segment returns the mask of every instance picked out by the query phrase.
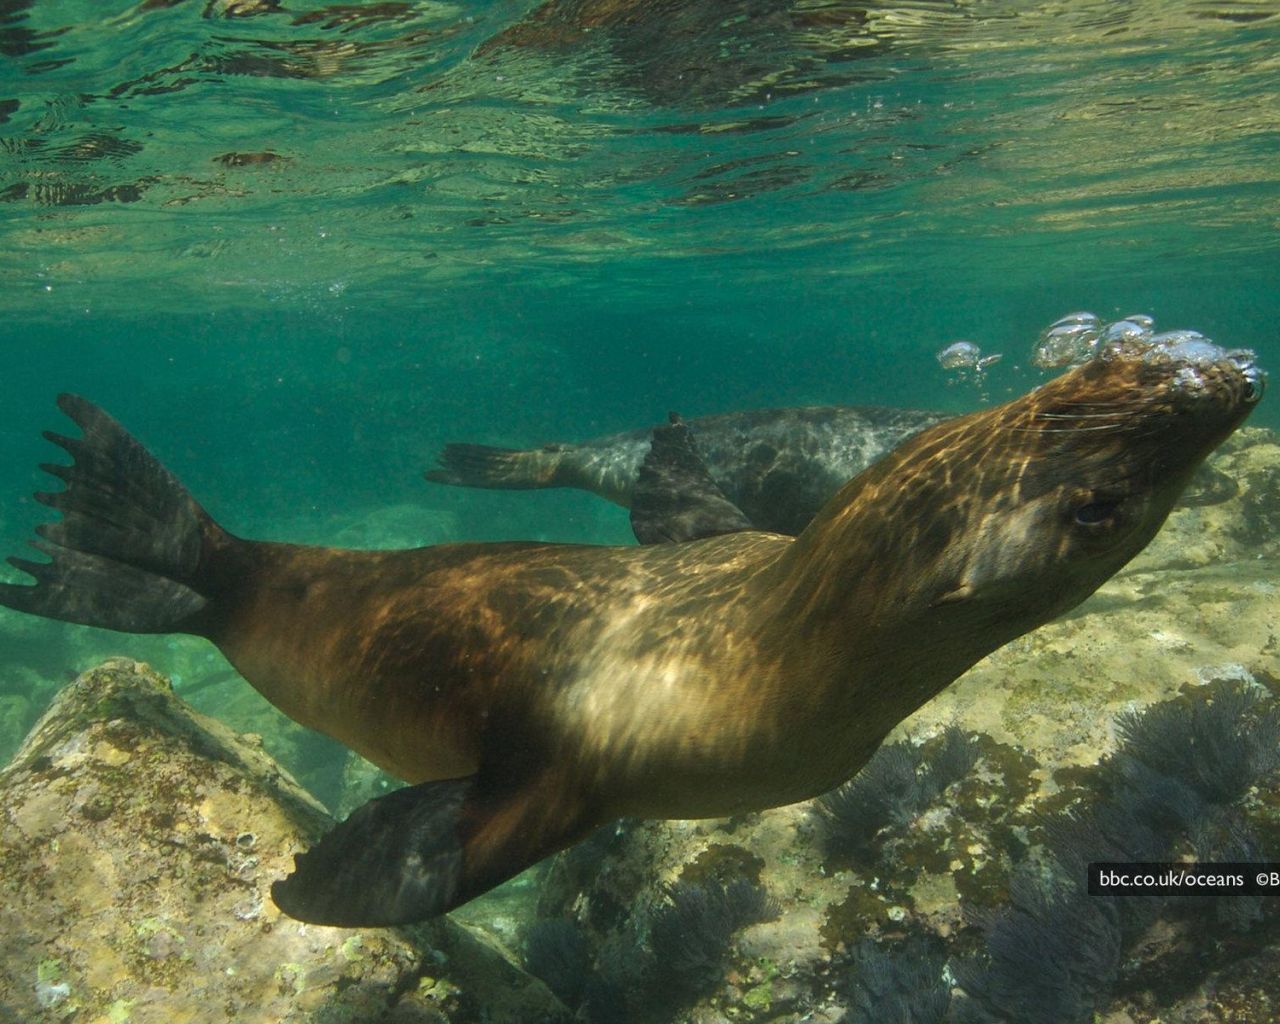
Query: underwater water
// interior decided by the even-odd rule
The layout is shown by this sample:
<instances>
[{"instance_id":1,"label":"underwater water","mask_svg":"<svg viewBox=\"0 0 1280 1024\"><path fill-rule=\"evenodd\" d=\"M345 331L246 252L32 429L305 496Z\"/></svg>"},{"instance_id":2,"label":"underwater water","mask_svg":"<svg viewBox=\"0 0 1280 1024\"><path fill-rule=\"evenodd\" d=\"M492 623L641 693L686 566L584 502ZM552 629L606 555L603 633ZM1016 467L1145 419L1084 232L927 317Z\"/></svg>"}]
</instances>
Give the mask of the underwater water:
<instances>
[{"instance_id":1,"label":"underwater water","mask_svg":"<svg viewBox=\"0 0 1280 1024\"><path fill-rule=\"evenodd\" d=\"M450 441L526 448L743 408L870 403L960 414L1019 395L1050 375L1031 361L1040 330L1070 312L1152 315L1159 330L1189 328L1280 368L1280 3L1261 0L844 3L837 0L560 0L508 2L245 0L11 0L0 5L0 550L17 555L46 512L30 495L51 485L37 466L60 455L38 432L69 429L52 400L66 390L99 402L155 452L219 521L238 535L359 547L518 539L631 544L627 511L578 490L511 492L442 487L421 477ZM1022 858L1036 819L1081 770L1116 750L1115 715L1224 675L1280 686L1268 625L1280 618L1274 443L1259 434L1222 469L1245 483L1238 502L1190 512L1149 567L1189 575L1108 588L1081 628L1016 642L1024 673L989 703L965 682L921 736L952 719L985 740L988 771L1011 781L1003 866ZM0 611L0 761L8 759L59 688L110 654L140 658L173 678L178 694L262 742L332 809L347 811L384 783L354 770L339 747L283 720L202 640L111 634ZM769 951L735 946L737 959L669 1005L577 990L572 1002L591 1020L626 1004L632 1019L678 1020L701 1004L746 1020L799 1020L822 1006L830 1019L943 1020L927 1006L877 1018L872 990L775 985L771 971L807 876L795 875ZM957 933L979 951L981 924L902 890L910 924L852 896L852 876L821 904L823 950L869 977L882 969L862 939L923 942L917 961L942 964ZM1123 979L1113 1007L1145 1022L1190 996L1163 979L1180 971L1202 985L1238 964L1266 964L1277 936L1239 915L1209 963L1167 958ZM529 934L535 884L466 915L518 953ZM976 374L942 366L937 353L962 339L1002 358ZM969 880L930 889L990 911ZM665 885L681 871L653 840L652 875ZM576 938L560 936L552 961L586 964ZM595 942L618 943L616 923L578 920ZM1280 428L1280 404L1263 401L1248 426ZM1152 651L1182 659L1148 690ZM812 879L855 868L827 864L815 839ZM1271 1020L1240 1007L1194 1020ZM656 909L657 934L699 931L666 918ZM739 842L770 866L791 855ZM1159 593L1186 595L1185 606L1152 609ZM1077 731L1051 733L1055 716Z\"/></svg>"}]
</instances>

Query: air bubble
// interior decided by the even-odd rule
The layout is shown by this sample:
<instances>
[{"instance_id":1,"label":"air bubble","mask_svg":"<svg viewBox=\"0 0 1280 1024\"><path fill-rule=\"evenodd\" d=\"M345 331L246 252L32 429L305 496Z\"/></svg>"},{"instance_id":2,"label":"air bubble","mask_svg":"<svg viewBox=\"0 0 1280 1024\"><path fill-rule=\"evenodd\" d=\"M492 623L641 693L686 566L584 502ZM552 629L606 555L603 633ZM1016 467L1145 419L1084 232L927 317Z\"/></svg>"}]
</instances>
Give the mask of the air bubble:
<instances>
[{"instance_id":1,"label":"air bubble","mask_svg":"<svg viewBox=\"0 0 1280 1024\"><path fill-rule=\"evenodd\" d=\"M1096 314L1080 312L1060 318L1043 331L1033 351L1031 360L1034 365L1044 368L1057 368L1081 364L1094 357L1099 336L1104 328Z\"/></svg>"},{"instance_id":2,"label":"air bubble","mask_svg":"<svg viewBox=\"0 0 1280 1024\"><path fill-rule=\"evenodd\" d=\"M976 366L981 357L980 347L972 342L962 340L953 343L938 351L936 355L937 361L943 368L948 370L972 368Z\"/></svg>"},{"instance_id":3,"label":"air bubble","mask_svg":"<svg viewBox=\"0 0 1280 1024\"><path fill-rule=\"evenodd\" d=\"M964 339L947 345L936 353L935 357L940 366L947 371L951 378L947 383L953 385L962 382L975 385L978 389L980 401L988 401L984 389L986 383L985 372L989 366L1002 359L1002 354L998 353L984 355L976 343Z\"/></svg>"}]
</instances>

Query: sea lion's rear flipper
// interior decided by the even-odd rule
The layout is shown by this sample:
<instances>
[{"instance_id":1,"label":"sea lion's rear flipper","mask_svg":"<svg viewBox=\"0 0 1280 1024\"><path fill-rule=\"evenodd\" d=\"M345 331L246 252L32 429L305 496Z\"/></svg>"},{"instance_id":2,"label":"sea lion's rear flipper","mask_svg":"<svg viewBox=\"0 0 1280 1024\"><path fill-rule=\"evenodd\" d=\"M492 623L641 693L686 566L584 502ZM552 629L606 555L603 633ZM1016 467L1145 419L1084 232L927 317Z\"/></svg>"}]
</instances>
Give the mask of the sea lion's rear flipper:
<instances>
[{"instance_id":1,"label":"sea lion's rear flipper","mask_svg":"<svg viewBox=\"0 0 1280 1024\"><path fill-rule=\"evenodd\" d=\"M425 478L431 482L455 486L494 489L533 489L560 486L556 478L565 446L550 445L539 449L510 449L476 444L450 443L436 456L440 467L424 472Z\"/></svg>"},{"instance_id":2,"label":"sea lion's rear flipper","mask_svg":"<svg viewBox=\"0 0 1280 1024\"><path fill-rule=\"evenodd\" d=\"M51 559L45 563L10 557L10 563L36 579L36 586L0 584L0 605L50 618L130 632L179 632L207 605L201 558L208 545L229 540L170 472L103 410L79 396L62 394L57 404L84 432L79 439L46 432L44 436L67 451L74 461L70 466L45 464L42 468L67 484L63 491L36 494L36 500L63 513L60 521L36 527L41 539L31 544Z\"/></svg>"},{"instance_id":3,"label":"sea lion's rear flipper","mask_svg":"<svg viewBox=\"0 0 1280 1024\"><path fill-rule=\"evenodd\" d=\"M376 927L412 923L449 911L580 838L588 828L580 823L580 807L565 788L535 783L515 791L486 796L476 776L411 785L364 804L295 860L295 872L272 886L272 896L282 911L299 920L323 925Z\"/></svg>"},{"instance_id":4,"label":"sea lion's rear flipper","mask_svg":"<svg viewBox=\"0 0 1280 1024\"><path fill-rule=\"evenodd\" d=\"M653 428L651 447L640 468L632 499L630 518L633 531L641 544L695 540L754 528L742 511L728 499L712 479L705 463L697 451L688 426L673 412L669 424Z\"/></svg>"}]
</instances>

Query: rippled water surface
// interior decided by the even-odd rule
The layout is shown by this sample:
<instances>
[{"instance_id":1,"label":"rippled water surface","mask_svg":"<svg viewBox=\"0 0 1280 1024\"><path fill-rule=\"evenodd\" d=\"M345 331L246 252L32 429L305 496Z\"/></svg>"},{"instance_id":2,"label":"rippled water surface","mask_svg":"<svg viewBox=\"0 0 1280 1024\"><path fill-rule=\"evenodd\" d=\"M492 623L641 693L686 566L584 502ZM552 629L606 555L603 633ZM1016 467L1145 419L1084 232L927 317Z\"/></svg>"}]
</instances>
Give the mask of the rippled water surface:
<instances>
[{"instance_id":1,"label":"rippled water surface","mask_svg":"<svg viewBox=\"0 0 1280 1024\"><path fill-rule=\"evenodd\" d=\"M988 306L992 288L1053 291L1081 279L1137 291L1174 276L1189 281L1235 266L1240 273L1206 281L1210 292L1274 259L1279 59L1275 3L1047 3L958 2L887 5L749 0L720 4L567 0L544 3L286 3L273 0L43 4L12 0L0 15L0 190L6 307L42 321L134 313L141 304L163 313L273 309L301 302L366 318L377 310L459 318L495 289L514 289L522 300L675 310L693 297L731 318L734 294L744 288L787 289L785 299L845 313L847 345L867 326L859 291L946 287Z\"/></svg>"}]
</instances>

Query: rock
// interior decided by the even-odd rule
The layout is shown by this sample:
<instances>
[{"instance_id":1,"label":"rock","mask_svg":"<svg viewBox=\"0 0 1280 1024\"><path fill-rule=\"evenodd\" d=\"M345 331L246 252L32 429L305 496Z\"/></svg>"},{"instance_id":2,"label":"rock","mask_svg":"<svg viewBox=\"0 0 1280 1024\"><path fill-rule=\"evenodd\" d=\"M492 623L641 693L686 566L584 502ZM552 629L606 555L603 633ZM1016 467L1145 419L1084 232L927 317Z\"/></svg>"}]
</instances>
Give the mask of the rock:
<instances>
[{"instance_id":1,"label":"rock","mask_svg":"<svg viewBox=\"0 0 1280 1024\"><path fill-rule=\"evenodd\" d=\"M1280 1001L1275 990L1274 981L1280 968L1280 950L1270 949L1252 957L1242 958L1219 971L1212 972L1203 984L1188 996L1180 999L1171 1006L1157 1010L1136 1002L1129 1012L1120 1011L1104 1020L1100 1024L1255 1024L1280 1018Z\"/></svg>"},{"instance_id":2,"label":"rock","mask_svg":"<svg viewBox=\"0 0 1280 1024\"><path fill-rule=\"evenodd\" d=\"M34 719L32 703L28 697L18 693L0 694L0 763L7 761L12 752L16 750L30 727Z\"/></svg>"},{"instance_id":3,"label":"rock","mask_svg":"<svg viewBox=\"0 0 1280 1024\"><path fill-rule=\"evenodd\" d=\"M1180 505L1173 511L1158 535L1130 566L1133 571L1201 567L1219 563L1280 556L1280 444L1275 433L1264 428L1247 428L1236 431L1208 461L1208 468L1235 482L1239 491L1226 501L1204 505Z\"/></svg>"},{"instance_id":4,"label":"rock","mask_svg":"<svg viewBox=\"0 0 1280 1024\"><path fill-rule=\"evenodd\" d=\"M150 1023L192 1022L393 1022L428 1024L481 1018L498 1021L555 1020L559 1006L544 988L447 918L413 930L346 930L301 924L281 915L269 898L269 884L291 870L292 857L332 823L325 812L258 746L184 706L164 679L142 664L116 658L83 675L56 698L0 777L0 1020Z\"/></svg>"},{"instance_id":5,"label":"rock","mask_svg":"<svg viewBox=\"0 0 1280 1024\"><path fill-rule=\"evenodd\" d=\"M1192 570L1129 569L1115 577L1072 614L1017 640L982 661L908 721L899 732L929 732L950 721L1026 749L1043 765L1092 764L1115 746L1111 721L1118 712L1169 698L1183 687L1226 677L1280 681L1280 644L1276 640L1280 608L1280 561L1253 559Z\"/></svg>"}]
</instances>

